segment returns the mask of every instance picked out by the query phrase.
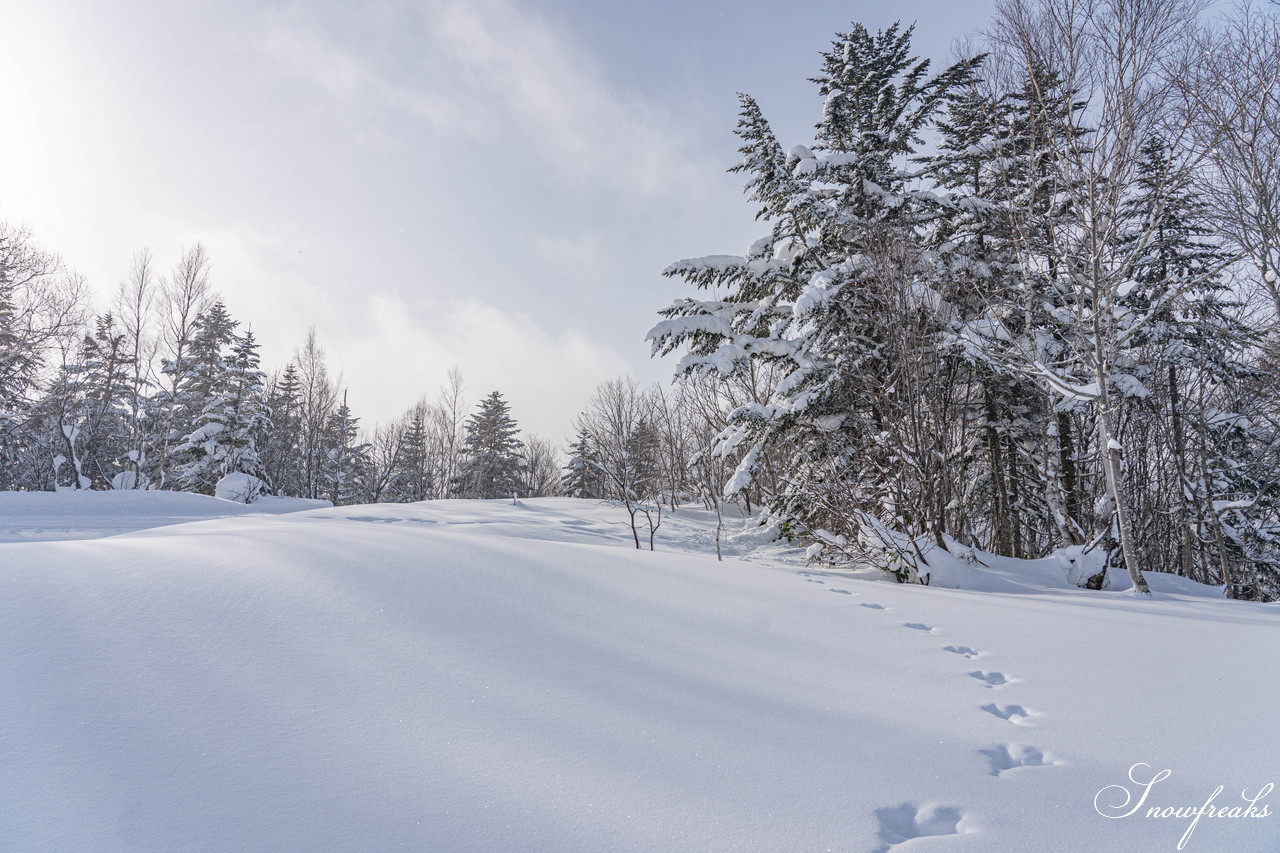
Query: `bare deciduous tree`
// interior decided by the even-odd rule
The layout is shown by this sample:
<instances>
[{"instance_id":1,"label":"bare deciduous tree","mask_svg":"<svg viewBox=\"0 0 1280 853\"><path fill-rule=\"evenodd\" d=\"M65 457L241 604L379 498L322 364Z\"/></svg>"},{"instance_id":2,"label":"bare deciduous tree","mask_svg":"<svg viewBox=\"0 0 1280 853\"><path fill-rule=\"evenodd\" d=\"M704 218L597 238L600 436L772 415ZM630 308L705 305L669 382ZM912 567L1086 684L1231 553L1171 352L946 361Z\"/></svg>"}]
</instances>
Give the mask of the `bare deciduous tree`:
<instances>
[{"instance_id":1,"label":"bare deciduous tree","mask_svg":"<svg viewBox=\"0 0 1280 853\"><path fill-rule=\"evenodd\" d=\"M1246 4L1238 6L1217 28L1204 29L1192 43L1190 61L1175 81L1184 100L1181 119L1192 133L1197 149L1202 150L1208 178L1200 186L1205 198L1212 204L1220 230L1238 245L1257 268L1280 320L1280 12Z\"/></svg>"}]
</instances>

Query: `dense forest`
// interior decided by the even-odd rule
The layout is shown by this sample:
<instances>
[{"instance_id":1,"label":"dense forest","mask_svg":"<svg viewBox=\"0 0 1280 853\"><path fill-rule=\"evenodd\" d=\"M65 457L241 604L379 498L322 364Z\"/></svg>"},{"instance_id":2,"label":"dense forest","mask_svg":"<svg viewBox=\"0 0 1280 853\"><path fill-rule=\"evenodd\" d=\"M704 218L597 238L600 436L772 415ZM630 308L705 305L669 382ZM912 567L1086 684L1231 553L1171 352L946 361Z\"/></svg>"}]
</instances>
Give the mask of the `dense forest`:
<instances>
[{"instance_id":1,"label":"dense forest","mask_svg":"<svg viewBox=\"0 0 1280 853\"><path fill-rule=\"evenodd\" d=\"M938 73L911 53L909 27L873 33L857 25L834 41L813 80L823 101L813 141L790 148L779 142L754 99L741 96L741 172L767 231L744 255L682 260L666 272L702 292L673 303L651 336L661 353L685 349L684 374L767 375L766 400L733 411L718 451L742 455L730 492L766 478L776 514L818 542L829 560L876 564L905 581L927 581L929 549L974 547L1020 558L1101 551L1145 592L1141 570L1167 571L1225 587L1232 596L1274 598L1280 590L1280 406L1276 371L1280 364L1280 31L1274 9L1241 8L1205 24L1203 4L1166 0L1116 4L1005 0L976 50ZM1081 579L1086 586L1104 582L1101 570Z\"/></svg>"},{"instance_id":2,"label":"dense forest","mask_svg":"<svg viewBox=\"0 0 1280 853\"><path fill-rule=\"evenodd\" d=\"M1274 9L1243 6L1210 22L1197 2L1152 0L1113 5L1044 0L1003 0L991 25L942 71L912 54L910 26L872 32L856 23L822 54L814 81L821 106L812 140L785 147L752 97L740 95L741 173L764 233L745 253L680 260L665 271L688 287L649 334L656 354L682 353L674 384L647 388L626 377L601 385L576 419L569 447L522 433L499 391L472 407L456 368L447 385L390 422L362 429L314 331L278 369L263 368L253 333L216 295L205 249L193 245L165 272L143 250L106 311L95 310L87 284L20 227L0 225L0 490L177 489L249 499L262 492L346 503L563 494L616 501L630 512L636 547L660 525L663 506L731 499L759 508L820 561L877 566L904 582L929 582L929 552L938 547L976 559L975 549L1019 558L1102 555L1077 581L1098 588L1109 566L1123 567L1142 591L1141 569L1176 573L1249 598L1280 598L1280 53L1280 22Z\"/></svg>"}]
</instances>

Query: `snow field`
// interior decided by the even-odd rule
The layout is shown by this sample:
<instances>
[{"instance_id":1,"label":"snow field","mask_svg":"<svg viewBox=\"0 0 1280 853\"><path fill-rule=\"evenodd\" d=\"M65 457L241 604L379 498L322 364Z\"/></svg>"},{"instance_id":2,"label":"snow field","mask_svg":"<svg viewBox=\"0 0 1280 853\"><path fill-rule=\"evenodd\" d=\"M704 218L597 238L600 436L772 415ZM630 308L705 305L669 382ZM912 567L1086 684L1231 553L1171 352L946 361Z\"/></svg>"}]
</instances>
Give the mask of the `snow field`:
<instances>
[{"instance_id":1,"label":"snow field","mask_svg":"<svg viewBox=\"0 0 1280 853\"><path fill-rule=\"evenodd\" d=\"M1142 762L1173 773L1149 791L1151 806L1198 806L1221 784L1217 805L1235 805L1275 777L1280 747L1267 733L1280 691L1268 673L1277 638L1275 606L1230 602L1151 576L1156 600L1038 585L1040 569L998 564L973 579L1002 591L901 586L808 567L795 549L759 545L755 532L730 530L726 561L708 555L707 514L682 510L659 531L659 552L634 551L619 511L582 500L544 499L345 507L260 516L206 503L205 513L230 517L84 540L0 544L0 834L14 850L149 851L582 850L1125 851L1174 849L1191 820L1101 816L1094 799ZM1278 818L1205 819L1195 827L1185 850L1265 851L1280 842ZM2 496L4 530L20 527L22 497Z\"/></svg>"}]
</instances>

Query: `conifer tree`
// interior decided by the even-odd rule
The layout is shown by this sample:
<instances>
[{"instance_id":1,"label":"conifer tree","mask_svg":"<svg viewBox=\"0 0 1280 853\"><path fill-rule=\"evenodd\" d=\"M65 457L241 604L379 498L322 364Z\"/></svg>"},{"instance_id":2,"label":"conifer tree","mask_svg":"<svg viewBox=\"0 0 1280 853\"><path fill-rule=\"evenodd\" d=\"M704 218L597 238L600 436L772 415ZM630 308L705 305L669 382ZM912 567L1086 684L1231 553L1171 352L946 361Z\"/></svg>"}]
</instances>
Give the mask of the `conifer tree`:
<instances>
[{"instance_id":1,"label":"conifer tree","mask_svg":"<svg viewBox=\"0 0 1280 853\"><path fill-rule=\"evenodd\" d=\"M124 346L124 337L115 326L114 318L109 313L95 318L93 331L84 336L75 352L63 363L34 410L32 427L48 436L48 444L54 456L54 485L81 489L109 487L120 468L128 439L127 410L129 359Z\"/></svg>"},{"instance_id":2,"label":"conifer tree","mask_svg":"<svg viewBox=\"0 0 1280 853\"><path fill-rule=\"evenodd\" d=\"M1146 512L1148 532L1160 531L1154 541L1173 544L1172 554L1152 543L1143 550L1180 574L1232 586L1231 569L1203 561L1205 539L1219 539L1208 551L1217 552L1219 544L1235 551L1233 562L1238 562L1248 549L1243 540L1254 535L1255 513L1242 504L1256 502L1265 492L1250 459L1249 419L1238 413L1239 387L1255 373L1238 358L1243 350L1257 343L1257 335L1234 316L1240 304L1220 274L1230 257L1208 234L1209 209L1177 171L1168 142L1154 135L1143 145L1133 195L1124 208L1129 221L1120 242L1135 245L1133 284L1119 301L1127 310L1152 318L1128 340L1127 353L1139 396L1128 442L1142 457L1170 459L1173 468L1149 479L1171 485L1152 493L1148 483L1136 482L1132 486ZM1214 507L1233 504L1241 507L1221 514ZM1134 447L1138 440L1149 442L1147 447Z\"/></svg>"},{"instance_id":3,"label":"conifer tree","mask_svg":"<svg viewBox=\"0 0 1280 853\"><path fill-rule=\"evenodd\" d=\"M222 371L208 391L211 395L196 420L193 430L176 449L176 457L184 460L177 469L178 478L185 490L211 494L218 481L227 474L240 473L261 479L264 473L259 445L271 428L270 410L265 399L265 376L259 367L258 347L251 330L241 336L233 335L229 356L221 360Z\"/></svg>"},{"instance_id":4,"label":"conifer tree","mask_svg":"<svg viewBox=\"0 0 1280 853\"><path fill-rule=\"evenodd\" d=\"M462 459L456 479L456 494L463 498L491 499L525 495L525 463L522 456L523 443L516 437L519 431L516 422L510 415L509 406L497 390L480 402L478 410L467 420Z\"/></svg>"},{"instance_id":5,"label":"conifer tree","mask_svg":"<svg viewBox=\"0 0 1280 853\"><path fill-rule=\"evenodd\" d=\"M263 476L274 494L296 496L305 494L299 438L301 430L301 385L297 366L291 362L270 380L266 393L266 406L271 414L271 426L259 448L263 466Z\"/></svg>"},{"instance_id":6,"label":"conifer tree","mask_svg":"<svg viewBox=\"0 0 1280 853\"><path fill-rule=\"evenodd\" d=\"M37 358L24 343L20 330L9 270L0 262L0 437L14 428L38 366Z\"/></svg>"},{"instance_id":7,"label":"conifer tree","mask_svg":"<svg viewBox=\"0 0 1280 853\"><path fill-rule=\"evenodd\" d=\"M163 441L161 484L186 486L181 478L202 455L197 449L205 436L195 434L204 426L199 422L205 410L223 395L227 364L228 348L234 339L234 330L239 324L231 318L222 302L218 301L197 316L192 324L190 340L185 342L180 355L162 361L162 372L169 376L171 390L163 401L168 432Z\"/></svg>"},{"instance_id":8,"label":"conifer tree","mask_svg":"<svg viewBox=\"0 0 1280 853\"><path fill-rule=\"evenodd\" d=\"M361 480L368 466L368 445L359 440L358 419L353 416L347 402L347 395L344 390L340 404L333 412L327 421L321 475L326 497L336 506L359 502L361 491Z\"/></svg>"},{"instance_id":9,"label":"conifer tree","mask_svg":"<svg viewBox=\"0 0 1280 853\"><path fill-rule=\"evenodd\" d=\"M428 442L427 406L421 402L409 411L402 426L403 433L397 458L396 499L411 502L427 500L431 496L434 485Z\"/></svg>"},{"instance_id":10,"label":"conifer tree","mask_svg":"<svg viewBox=\"0 0 1280 853\"><path fill-rule=\"evenodd\" d=\"M606 496L606 487L600 468L600 460L588 429L580 428L574 441L569 445L568 452L569 459L561 482L565 494L570 497L603 500Z\"/></svg>"},{"instance_id":11,"label":"conifer tree","mask_svg":"<svg viewBox=\"0 0 1280 853\"><path fill-rule=\"evenodd\" d=\"M937 460L945 458L935 429L911 428L886 441L894 424L918 423L927 413L911 383L940 383L942 376L915 373L918 352L938 346L937 298L915 284L924 269L919 226L939 214L935 198L914 189L907 161L944 100L969 81L980 58L963 61L930 78L928 61L911 57L910 30L895 25L875 35L856 24L824 53L816 83L825 103L812 147L797 146L784 156L754 102L744 98L739 129L749 190L760 205L759 217L774 220L772 232L741 258L714 257L680 262L665 271L702 288L722 288L729 293L717 300L685 300L674 304L650 335L657 353L688 345L691 351L679 369L738 373L752 359L778 364L781 377L769 402L739 408L721 439L720 453L747 446L726 494L748 489L768 452L785 454L793 486L775 502L782 515L807 526L841 529L856 537L879 514L893 526L923 533L928 525L920 509L939 505Z\"/></svg>"}]
</instances>

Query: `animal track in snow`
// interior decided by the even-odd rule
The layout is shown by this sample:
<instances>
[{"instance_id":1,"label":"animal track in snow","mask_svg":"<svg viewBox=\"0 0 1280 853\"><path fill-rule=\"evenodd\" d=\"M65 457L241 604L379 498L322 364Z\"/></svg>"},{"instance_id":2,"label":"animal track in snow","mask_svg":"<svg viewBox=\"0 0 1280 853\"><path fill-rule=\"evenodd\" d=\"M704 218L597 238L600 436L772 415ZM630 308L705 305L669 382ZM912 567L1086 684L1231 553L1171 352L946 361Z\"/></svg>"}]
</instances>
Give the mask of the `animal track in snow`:
<instances>
[{"instance_id":1,"label":"animal track in snow","mask_svg":"<svg viewBox=\"0 0 1280 853\"><path fill-rule=\"evenodd\" d=\"M989 688L994 688L1008 683L1012 680L1000 672L985 672L980 670L969 673L970 676L983 682Z\"/></svg>"},{"instance_id":2,"label":"animal track in snow","mask_svg":"<svg viewBox=\"0 0 1280 853\"><path fill-rule=\"evenodd\" d=\"M440 523L430 519L408 518L382 517L374 516L347 516L345 520L350 521L387 524L402 524L407 523L411 524L434 525Z\"/></svg>"},{"instance_id":3,"label":"animal track in snow","mask_svg":"<svg viewBox=\"0 0 1280 853\"><path fill-rule=\"evenodd\" d=\"M842 589L833 588L828 591L835 593L846 595L854 595L854 593L848 590Z\"/></svg>"},{"instance_id":4,"label":"animal track in snow","mask_svg":"<svg viewBox=\"0 0 1280 853\"><path fill-rule=\"evenodd\" d=\"M948 645L944 647L944 650L954 654L961 655L968 659L977 658L985 653L967 646Z\"/></svg>"},{"instance_id":5,"label":"animal track in snow","mask_svg":"<svg viewBox=\"0 0 1280 853\"><path fill-rule=\"evenodd\" d=\"M860 606L870 609L879 610L887 610L886 606L876 603L864 603Z\"/></svg>"},{"instance_id":6,"label":"animal track in snow","mask_svg":"<svg viewBox=\"0 0 1280 853\"><path fill-rule=\"evenodd\" d=\"M806 582L818 584L825 584L825 581L812 578L805 578Z\"/></svg>"},{"instance_id":7,"label":"animal track in snow","mask_svg":"<svg viewBox=\"0 0 1280 853\"><path fill-rule=\"evenodd\" d=\"M903 627L915 630L932 633L937 629L924 623L908 622L910 623L904 623Z\"/></svg>"},{"instance_id":8,"label":"animal track in snow","mask_svg":"<svg viewBox=\"0 0 1280 853\"><path fill-rule=\"evenodd\" d=\"M1000 744L990 749L979 750L987 758L989 763L991 775L999 776L1008 771L1022 767L1050 766L1057 763L1039 749L1033 746Z\"/></svg>"},{"instance_id":9,"label":"animal track in snow","mask_svg":"<svg viewBox=\"0 0 1280 853\"><path fill-rule=\"evenodd\" d=\"M876 849L876 853L887 853L891 848L915 838L959 834L959 822L964 818L964 814L959 808L926 804L921 806L908 802L898 806L878 809L875 814L879 822L879 839L884 845Z\"/></svg>"},{"instance_id":10,"label":"animal track in snow","mask_svg":"<svg viewBox=\"0 0 1280 853\"><path fill-rule=\"evenodd\" d=\"M1037 712L1016 704L1004 705L993 703L981 706L981 709L993 715L1016 725L1031 726L1030 717Z\"/></svg>"}]
</instances>

